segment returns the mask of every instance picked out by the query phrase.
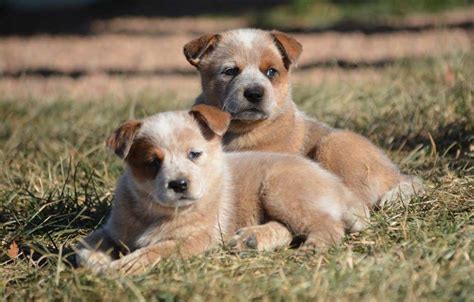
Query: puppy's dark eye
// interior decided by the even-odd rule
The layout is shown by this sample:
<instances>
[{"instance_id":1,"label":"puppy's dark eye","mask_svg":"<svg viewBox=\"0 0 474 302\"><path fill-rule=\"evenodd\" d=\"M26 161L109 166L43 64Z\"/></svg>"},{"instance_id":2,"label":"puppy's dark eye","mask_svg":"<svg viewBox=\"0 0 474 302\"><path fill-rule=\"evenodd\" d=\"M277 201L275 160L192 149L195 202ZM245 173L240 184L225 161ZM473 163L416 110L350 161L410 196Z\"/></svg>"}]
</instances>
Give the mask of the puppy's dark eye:
<instances>
[{"instance_id":1,"label":"puppy's dark eye","mask_svg":"<svg viewBox=\"0 0 474 302\"><path fill-rule=\"evenodd\" d=\"M238 67L230 67L232 68L228 68L224 69L223 74L227 75L228 76L234 76L238 75L240 71Z\"/></svg>"},{"instance_id":2,"label":"puppy's dark eye","mask_svg":"<svg viewBox=\"0 0 474 302\"><path fill-rule=\"evenodd\" d=\"M201 156L202 154L202 152L198 151L190 151L188 154L188 158L191 160L195 160Z\"/></svg>"},{"instance_id":3,"label":"puppy's dark eye","mask_svg":"<svg viewBox=\"0 0 474 302\"><path fill-rule=\"evenodd\" d=\"M155 157L151 159L148 163L149 166L155 168L160 168L162 161L157 157Z\"/></svg>"},{"instance_id":4,"label":"puppy's dark eye","mask_svg":"<svg viewBox=\"0 0 474 302\"><path fill-rule=\"evenodd\" d=\"M278 75L278 71L277 70L273 68L269 68L266 72L266 76L270 79L272 79L276 76Z\"/></svg>"}]
</instances>

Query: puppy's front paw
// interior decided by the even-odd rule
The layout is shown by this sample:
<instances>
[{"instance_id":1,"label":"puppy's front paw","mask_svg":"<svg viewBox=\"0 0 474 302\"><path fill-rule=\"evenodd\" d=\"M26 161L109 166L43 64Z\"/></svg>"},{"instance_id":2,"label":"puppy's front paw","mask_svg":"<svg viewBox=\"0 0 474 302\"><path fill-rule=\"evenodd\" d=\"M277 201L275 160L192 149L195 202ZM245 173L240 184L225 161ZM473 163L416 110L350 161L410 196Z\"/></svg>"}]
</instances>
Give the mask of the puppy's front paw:
<instances>
[{"instance_id":1,"label":"puppy's front paw","mask_svg":"<svg viewBox=\"0 0 474 302\"><path fill-rule=\"evenodd\" d=\"M314 238L309 238L299 247L298 251L302 253L309 254L314 254L321 250L324 250L324 248L327 248L327 245L320 241Z\"/></svg>"},{"instance_id":2,"label":"puppy's front paw","mask_svg":"<svg viewBox=\"0 0 474 302\"><path fill-rule=\"evenodd\" d=\"M95 273L103 273L109 270L112 262L112 258L110 256L103 252L86 249L81 249L76 256L76 260L79 266L86 267L90 269Z\"/></svg>"},{"instance_id":3,"label":"puppy's front paw","mask_svg":"<svg viewBox=\"0 0 474 302\"><path fill-rule=\"evenodd\" d=\"M292 236L288 229L279 223L275 222L268 222L267 224L245 227L237 231L236 235L229 240L228 246L238 251L250 250L271 251L283 247L287 247L292 240Z\"/></svg>"},{"instance_id":4,"label":"puppy's front paw","mask_svg":"<svg viewBox=\"0 0 474 302\"><path fill-rule=\"evenodd\" d=\"M238 251L253 250L259 249L258 248L258 242L257 233L256 233L254 228L252 227L246 227L248 228L243 228L237 231L236 235L235 235L229 240L227 244L229 247Z\"/></svg>"},{"instance_id":5,"label":"puppy's front paw","mask_svg":"<svg viewBox=\"0 0 474 302\"><path fill-rule=\"evenodd\" d=\"M120 259L113 261L110 265L111 270L118 272L124 275L135 275L143 273L150 270L152 268L159 262L161 258L159 257L152 262L147 255L135 255L131 255L125 256Z\"/></svg>"}]
</instances>

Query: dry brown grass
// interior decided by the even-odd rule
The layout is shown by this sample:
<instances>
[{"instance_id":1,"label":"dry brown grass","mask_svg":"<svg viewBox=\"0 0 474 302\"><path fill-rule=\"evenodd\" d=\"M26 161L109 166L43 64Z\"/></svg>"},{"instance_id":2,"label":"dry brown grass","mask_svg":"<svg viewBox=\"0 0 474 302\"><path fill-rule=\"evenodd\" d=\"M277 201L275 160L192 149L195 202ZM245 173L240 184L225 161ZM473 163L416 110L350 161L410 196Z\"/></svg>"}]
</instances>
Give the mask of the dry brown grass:
<instances>
[{"instance_id":1,"label":"dry brown grass","mask_svg":"<svg viewBox=\"0 0 474 302\"><path fill-rule=\"evenodd\" d=\"M297 301L305 300L326 301L382 300L427 301L472 301L474 285L473 278L474 201L473 154L474 109L473 102L474 90L473 53L467 55L409 62L386 68L378 82L336 82L312 86L298 86L294 95L301 108L332 125L355 130L365 135L387 150L405 172L417 174L425 179L428 189L427 196L413 198L411 205L404 208L390 208L374 213L370 228L359 234L347 237L344 242L328 251L304 254L294 250L285 250L272 253L243 253L235 256L222 248L186 261L174 259L165 260L147 275L132 277L110 276L95 276L86 270L72 268L69 264L71 245L103 222L113 195L114 184L121 170L121 164L105 151L102 141L119 122L133 116L142 117L159 111L189 107L189 99L179 103L173 97L152 95L142 92L139 98L118 102L113 97L103 97L90 102L73 98L47 99L33 95L30 99L2 98L0 102L0 190L0 276L0 292L6 300L112 300L223 301L274 300ZM19 247L19 256L7 251L14 241Z\"/></svg>"}]
</instances>

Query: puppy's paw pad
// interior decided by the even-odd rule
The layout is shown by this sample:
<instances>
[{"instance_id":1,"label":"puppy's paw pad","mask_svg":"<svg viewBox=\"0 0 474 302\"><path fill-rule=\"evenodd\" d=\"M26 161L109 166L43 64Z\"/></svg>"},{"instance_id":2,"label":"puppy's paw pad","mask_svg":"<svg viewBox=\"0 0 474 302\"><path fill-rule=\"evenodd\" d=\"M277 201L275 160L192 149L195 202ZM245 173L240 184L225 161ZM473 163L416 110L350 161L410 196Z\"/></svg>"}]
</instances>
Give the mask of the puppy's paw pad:
<instances>
[{"instance_id":1,"label":"puppy's paw pad","mask_svg":"<svg viewBox=\"0 0 474 302\"><path fill-rule=\"evenodd\" d=\"M258 245L257 239L255 234L252 234L244 240L245 245L249 248L253 249L257 249Z\"/></svg>"},{"instance_id":2,"label":"puppy's paw pad","mask_svg":"<svg viewBox=\"0 0 474 302\"><path fill-rule=\"evenodd\" d=\"M243 228L237 231L235 236L234 236L228 241L227 245L232 248L238 251L251 250L259 249L258 248L258 240L256 235L252 230Z\"/></svg>"}]
</instances>

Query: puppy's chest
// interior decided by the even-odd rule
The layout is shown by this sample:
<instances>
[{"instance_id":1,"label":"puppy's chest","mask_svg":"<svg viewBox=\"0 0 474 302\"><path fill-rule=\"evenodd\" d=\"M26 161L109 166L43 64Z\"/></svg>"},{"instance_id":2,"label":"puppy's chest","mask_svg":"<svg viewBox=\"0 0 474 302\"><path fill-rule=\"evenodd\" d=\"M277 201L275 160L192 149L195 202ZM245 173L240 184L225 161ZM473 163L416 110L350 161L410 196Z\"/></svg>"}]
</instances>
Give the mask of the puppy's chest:
<instances>
[{"instance_id":1,"label":"puppy's chest","mask_svg":"<svg viewBox=\"0 0 474 302\"><path fill-rule=\"evenodd\" d=\"M168 219L164 218L159 220L156 222L151 224L140 234L137 237L134 244L136 248L141 248L159 243L160 242L171 240L184 240L188 238L194 234L199 232L201 228L199 224L194 224L188 219Z\"/></svg>"},{"instance_id":2,"label":"puppy's chest","mask_svg":"<svg viewBox=\"0 0 474 302\"><path fill-rule=\"evenodd\" d=\"M301 120L299 120L290 126L276 125L275 127L261 128L257 127L250 132L238 134L239 133L226 133L224 140L224 147L225 151L256 151L273 152L293 154L300 154L302 151L305 139L305 130Z\"/></svg>"},{"instance_id":3,"label":"puppy's chest","mask_svg":"<svg viewBox=\"0 0 474 302\"><path fill-rule=\"evenodd\" d=\"M301 153L303 142L303 137L293 136L281 137L275 137L273 140L270 133L267 137L260 139L247 135L243 135L224 141L224 150L228 152L237 151L251 151L272 152L292 154L297 154Z\"/></svg>"}]
</instances>

